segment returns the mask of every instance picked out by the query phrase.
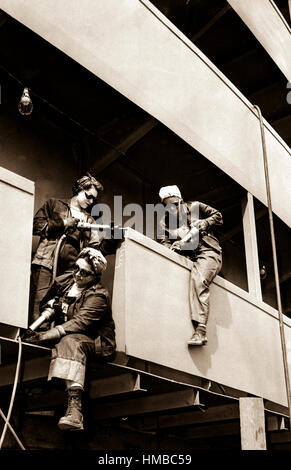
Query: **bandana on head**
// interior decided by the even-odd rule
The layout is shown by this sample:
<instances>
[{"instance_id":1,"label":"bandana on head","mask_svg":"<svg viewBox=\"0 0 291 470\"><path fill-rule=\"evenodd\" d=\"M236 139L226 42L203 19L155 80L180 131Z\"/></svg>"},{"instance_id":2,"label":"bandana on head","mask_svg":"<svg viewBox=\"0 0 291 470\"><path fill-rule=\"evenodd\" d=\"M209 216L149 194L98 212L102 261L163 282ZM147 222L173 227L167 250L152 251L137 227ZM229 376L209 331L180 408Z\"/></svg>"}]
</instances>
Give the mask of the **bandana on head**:
<instances>
[{"instance_id":1,"label":"bandana on head","mask_svg":"<svg viewBox=\"0 0 291 470\"><path fill-rule=\"evenodd\" d=\"M106 269L107 265L107 261L106 259L100 251L93 248L87 247L82 250L79 255L78 258L88 258L88 261L90 265L91 265L93 269L95 274L98 275L102 274Z\"/></svg>"},{"instance_id":2,"label":"bandana on head","mask_svg":"<svg viewBox=\"0 0 291 470\"><path fill-rule=\"evenodd\" d=\"M73 196L77 194L84 189L85 186L89 184L95 186L96 190L100 192L104 189L101 183L94 178L90 173L88 173L84 176L83 176L76 181L75 182L72 188L72 190Z\"/></svg>"},{"instance_id":3,"label":"bandana on head","mask_svg":"<svg viewBox=\"0 0 291 470\"><path fill-rule=\"evenodd\" d=\"M172 185L170 186L166 186L161 188L159 192L159 195L162 201L166 198L171 197L177 197L181 199L182 199L181 193L179 189L176 185Z\"/></svg>"}]
</instances>

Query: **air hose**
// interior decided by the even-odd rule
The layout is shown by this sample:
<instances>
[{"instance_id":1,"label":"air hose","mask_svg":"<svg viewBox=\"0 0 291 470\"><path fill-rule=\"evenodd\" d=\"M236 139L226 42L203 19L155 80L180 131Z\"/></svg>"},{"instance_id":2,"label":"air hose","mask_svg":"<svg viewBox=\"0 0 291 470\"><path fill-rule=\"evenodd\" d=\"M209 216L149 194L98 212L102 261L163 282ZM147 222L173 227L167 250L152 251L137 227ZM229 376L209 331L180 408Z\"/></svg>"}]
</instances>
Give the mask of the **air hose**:
<instances>
[{"instance_id":1,"label":"air hose","mask_svg":"<svg viewBox=\"0 0 291 470\"><path fill-rule=\"evenodd\" d=\"M11 416L15 398L19 375L21 363L22 349L22 344L20 336L19 335L17 339L19 344L18 353L18 357L15 374L13 388L9 406L7 415L5 418L5 416L1 409L0 408L0 413L5 422L5 424L1 435L0 442L0 448L1 450L6 434L8 427L22 450L25 450L25 448L16 434L9 422Z\"/></svg>"}]
</instances>

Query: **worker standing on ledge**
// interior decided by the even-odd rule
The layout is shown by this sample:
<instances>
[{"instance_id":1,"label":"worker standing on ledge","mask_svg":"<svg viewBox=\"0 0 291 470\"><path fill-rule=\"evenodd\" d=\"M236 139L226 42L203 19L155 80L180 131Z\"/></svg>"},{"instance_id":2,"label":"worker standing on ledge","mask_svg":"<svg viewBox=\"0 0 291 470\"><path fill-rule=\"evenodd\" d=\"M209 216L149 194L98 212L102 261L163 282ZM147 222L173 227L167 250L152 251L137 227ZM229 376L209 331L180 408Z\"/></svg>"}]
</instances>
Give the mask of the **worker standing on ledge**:
<instances>
[{"instance_id":1,"label":"worker standing on ledge","mask_svg":"<svg viewBox=\"0 0 291 470\"><path fill-rule=\"evenodd\" d=\"M217 238L213 232L214 228L223 224L222 214L218 211L207 205L199 201L184 202L179 189L176 185L161 188L159 194L161 201L166 208L166 212L160 222L159 232L158 236L160 243L182 255L189 257L193 262L190 279L190 302L191 318L194 329L194 333L192 337L187 343L191 346L201 346L207 344L206 328L209 311L209 288L211 283L220 270L222 265L222 251Z\"/></svg>"},{"instance_id":2,"label":"worker standing on ledge","mask_svg":"<svg viewBox=\"0 0 291 470\"><path fill-rule=\"evenodd\" d=\"M94 218L88 212L92 205L97 202L97 196L103 189L103 185L88 173L75 181L72 190L72 199L50 199L39 209L34 218L33 229L33 235L40 235L40 240L32 262L31 277L30 308L30 321L35 321L39 316L39 306L42 299L46 294L52 281L52 275L54 260L54 255L58 241L62 235L66 232L67 236L64 244L62 245L58 259L58 268L57 275L60 275L70 269L74 263L82 248L88 246L95 248L100 249L100 238L97 230L86 230L81 231L76 228L79 221L91 223L95 222Z\"/></svg>"}]
</instances>

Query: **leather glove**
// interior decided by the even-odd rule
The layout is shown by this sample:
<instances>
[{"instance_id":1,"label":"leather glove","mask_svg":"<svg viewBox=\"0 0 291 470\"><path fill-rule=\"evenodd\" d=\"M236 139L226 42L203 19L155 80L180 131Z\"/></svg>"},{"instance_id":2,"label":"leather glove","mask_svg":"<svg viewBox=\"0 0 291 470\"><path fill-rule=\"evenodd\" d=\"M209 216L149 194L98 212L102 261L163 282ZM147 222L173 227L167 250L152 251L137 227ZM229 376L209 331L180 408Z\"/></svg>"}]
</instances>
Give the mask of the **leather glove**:
<instances>
[{"instance_id":1,"label":"leather glove","mask_svg":"<svg viewBox=\"0 0 291 470\"><path fill-rule=\"evenodd\" d=\"M68 217L63 220L64 222L65 229L74 228L76 228L77 224L78 224L79 220L73 217Z\"/></svg>"},{"instance_id":2,"label":"leather glove","mask_svg":"<svg viewBox=\"0 0 291 470\"><path fill-rule=\"evenodd\" d=\"M203 219L198 221L198 226L199 232L205 232L207 229L209 224L208 224L207 220Z\"/></svg>"},{"instance_id":3,"label":"leather glove","mask_svg":"<svg viewBox=\"0 0 291 470\"><path fill-rule=\"evenodd\" d=\"M176 241L171 245L170 249L174 251L181 251L181 246L182 248L181 241Z\"/></svg>"},{"instance_id":4,"label":"leather glove","mask_svg":"<svg viewBox=\"0 0 291 470\"><path fill-rule=\"evenodd\" d=\"M113 238L119 240L123 239L124 237L123 229L120 224L116 224L113 222L111 222L111 238Z\"/></svg>"},{"instance_id":5,"label":"leather glove","mask_svg":"<svg viewBox=\"0 0 291 470\"><path fill-rule=\"evenodd\" d=\"M53 344L57 342L61 337L62 336L60 330L56 327L53 328L45 332L32 332L32 333L28 331L28 337L23 336L23 341L26 342L33 344L37 344L39 345L51 343Z\"/></svg>"}]
</instances>

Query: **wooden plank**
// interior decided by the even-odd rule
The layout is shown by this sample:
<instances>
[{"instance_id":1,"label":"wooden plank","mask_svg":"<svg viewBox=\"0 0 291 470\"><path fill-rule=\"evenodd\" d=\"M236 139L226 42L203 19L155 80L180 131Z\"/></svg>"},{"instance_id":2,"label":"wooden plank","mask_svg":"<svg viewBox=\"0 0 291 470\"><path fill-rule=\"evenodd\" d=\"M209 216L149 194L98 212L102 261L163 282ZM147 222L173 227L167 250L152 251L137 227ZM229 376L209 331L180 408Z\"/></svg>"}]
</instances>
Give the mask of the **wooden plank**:
<instances>
[{"instance_id":1,"label":"wooden plank","mask_svg":"<svg viewBox=\"0 0 291 470\"><path fill-rule=\"evenodd\" d=\"M246 259L248 286L249 293L262 302L262 296L260 274L258 250L257 242L256 229L255 213L254 208L253 196L248 192L246 197L242 201L243 223L244 239Z\"/></svg>"},{"instance_id":2,"label":"wooden plank","mask_svg":"<svg viewBox=\"0 0 291 470\"><path fill-rule=\"evenodd\" d=\"M197 400L197 391L187 389L180 391L153 395L141 398L131 399L118 402L103 403L99 403L92 407L92 415L94 414L97 420L118 417L126 417L132 415L149 413L166 410L184 408L182 409L191 408L198 405Z\"/></svg>"},{"instance_id":3,"label":"wooden plank","mask_svg":"<svg viewBox=\"0 0 291 470\"><path fill-rule=\"evenodd\" d=\"M240 419L241 441L241 446L242 450L266 450L265 418L264 413L264 404L262 398L254 398L249 397L245 398L239 398Z\"/></svg>"}]
</instances>

